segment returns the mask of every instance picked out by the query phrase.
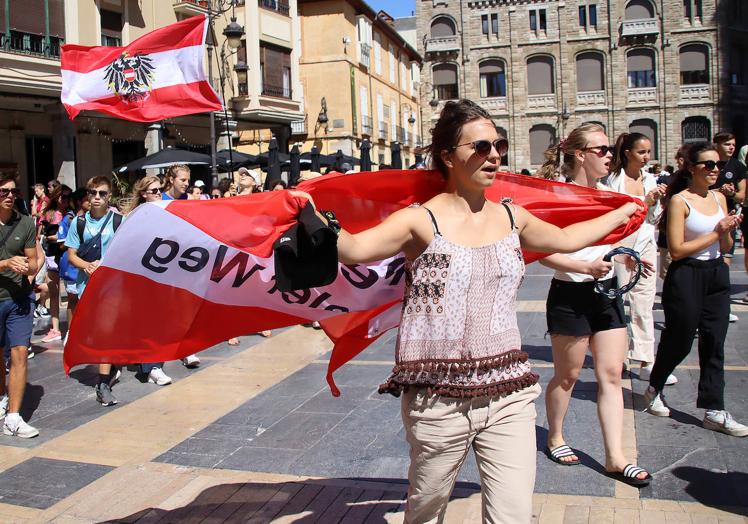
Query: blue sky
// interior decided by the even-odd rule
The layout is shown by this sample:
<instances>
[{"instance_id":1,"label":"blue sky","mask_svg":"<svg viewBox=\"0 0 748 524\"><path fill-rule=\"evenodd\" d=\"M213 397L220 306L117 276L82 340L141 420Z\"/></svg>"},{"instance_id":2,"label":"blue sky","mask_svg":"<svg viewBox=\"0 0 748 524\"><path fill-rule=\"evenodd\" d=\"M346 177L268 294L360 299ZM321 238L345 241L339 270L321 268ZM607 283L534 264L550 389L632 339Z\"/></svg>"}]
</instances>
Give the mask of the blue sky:
<instances>
[{"instance_id":1,"label":"blue sky","mask_svg":"<svg viewBox=\"0 0 748 524\"><path fill-rule=\"evenodd\" d=\"M415 0L365 0L375 11L384 10L392 16L396 18L407 16L411 16L411 12L415 13Z\"/></svg>"}]
</instances>

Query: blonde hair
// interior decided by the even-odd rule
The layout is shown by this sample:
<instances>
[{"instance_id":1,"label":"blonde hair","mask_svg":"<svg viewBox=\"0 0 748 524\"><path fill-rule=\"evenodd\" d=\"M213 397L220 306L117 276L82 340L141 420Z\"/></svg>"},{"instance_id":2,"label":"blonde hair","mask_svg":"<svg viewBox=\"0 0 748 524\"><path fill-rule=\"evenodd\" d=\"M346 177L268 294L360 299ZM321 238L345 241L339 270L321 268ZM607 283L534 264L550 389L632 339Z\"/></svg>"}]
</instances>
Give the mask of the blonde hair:
<instances>
[{"instance_id":1,"label":"blonde hair","mask_svg":"<svg viewBox=\"0 0 748 524\"><path fill-rule=\"evenodd\" d=\"M182 164L175 164L169 167L165 175L162 191L165 192L169 191L173 185L173 181L179 171L185 171L190 175L190 169L188 165Z\"/></svg>"},{"instance_id":2,"label":"blonde hair","mask_svg":"<svg viewBox=\"0 0 748 524\"><path fill-rule=\"evenodd\" d=\"M155 176L145 176L136 182L127 198L127 202L122 206L122 212L126 215L133 211L136 207L145 202L145 198L142 196L142 192L146 191L148 187L155 182L160 182L159 178Z\"/></svg>"},{"instance_id":3,"label":"blonde hair","mask_svg":"<svg viewBox=\"0 0 748 524\"><path fill-rule=\"evenodd\" d=\"M547 149L544 154L546 160L538 170L536 176L548 179L553 179L558 173L568 179L573 171L575 166L575 152L586 147L588 143L588 136L593 133L600 132L605 133L605 129L601 125L593 123L585 123L573 129L566 139Z\"/></svg>"}]
</instances>

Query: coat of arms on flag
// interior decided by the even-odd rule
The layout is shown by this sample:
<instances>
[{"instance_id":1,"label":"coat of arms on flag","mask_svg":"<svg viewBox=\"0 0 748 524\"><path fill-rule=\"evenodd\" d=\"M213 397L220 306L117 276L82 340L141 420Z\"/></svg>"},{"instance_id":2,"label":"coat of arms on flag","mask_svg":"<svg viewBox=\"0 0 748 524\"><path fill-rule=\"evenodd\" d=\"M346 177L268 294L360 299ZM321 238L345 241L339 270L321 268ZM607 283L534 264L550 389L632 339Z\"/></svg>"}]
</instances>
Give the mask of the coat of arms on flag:
<instances>
[{"instance_id":1,"label":"coat of arms on flag","mask_svg":"<svg viewBox=\"0 0 748 524\"><path fill-rule=\"evenodd\" d=\"M126 51L105 68L105 78L108 88L114 93L119 95L127 101L132 102L146 99L153 83L155 72L152 59L146 55L136 54L131 57Z\"/></svg>"}]
</instances>

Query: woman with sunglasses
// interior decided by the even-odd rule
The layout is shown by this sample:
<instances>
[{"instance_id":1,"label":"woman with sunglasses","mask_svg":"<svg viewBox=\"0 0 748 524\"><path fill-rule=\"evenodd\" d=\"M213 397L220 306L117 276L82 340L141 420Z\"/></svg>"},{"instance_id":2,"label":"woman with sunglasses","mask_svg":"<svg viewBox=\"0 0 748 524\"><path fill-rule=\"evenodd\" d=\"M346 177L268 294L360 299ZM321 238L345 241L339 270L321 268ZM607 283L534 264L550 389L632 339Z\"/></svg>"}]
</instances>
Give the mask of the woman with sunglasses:
<instances>
[{"instance_id":1,"label":"woman with sunglasses","mask_svg":"<svg viewBox=\"0 0 748 524\"><path fill-rule=\"evenodd\" d=\"M59 225L69 208L72 191L68 186L59 184L56 180L49 183L50 190L49 199L42 211L40 218L39 234L45 255L47 274L47 292L50 303L49 309L51 320L51 326L48 332L40 341L45 344L61 340L62 336L60 326L59 260L62 253L57 236Z\"/></svg>"},{"instance_id":2,"label":"woman with sunglasses","mask_svg":"<svg viewBox=\"0 0 748 524\"><path fill-rule=\"evenodd\" d=\"M644 486L650 483L652 477L646 470L628 462L623 451L623 414L624 410L621 375L628 344L625 317L621 297L611 298L595 291L595 279L605 292L617 288L617 282L613 272L613 263L603 259L613 246L590 246L570 254L555 254L541 260L542 264L555 270L547 298L546 311L547 325L551 338L554 372L546 391L546 405L548 424L546 453L551 460L566 467L582 463L577 454L566 444L563 434L563 425L573 389L584 363L587 351L591 350L598 387L597 403L605 450L605 469L609 476L635 486ZM539 176L552 179L558 171L572 184L601 189L600 180L607 175L613 153L604 130L599 124L582 124L572 131L566 140L546 151L547 160L538 172Z\"/></svg>"},{"instance_id":3,"label":"woman with sunglasses","mask_svg":"<svg viewBox=\"0 0 748 524\"><path fill-rule=\"evenodd\" d=\"M542 221L512 202L492 203L484 192L494 184L502 156L508 151L507 141L499 135L489 113L470 100L447 101L432 131L432 142L429 148L432 164L446 180L445 191L422 205L399 210L371 229L355 234L339 230L338 251L341 264L356 264L385 259L403 252L406 257L408 275L393 372L379 390L402 398L402 417L410 449L409 488L405 522L442 521L459 470L471 446L475 452L483 489L483 522L530 523L535 470L535 400L540 392L537 375L530 368L527 354L522 351L516 315L516 295L525 271L521 248L543 252L574 251L597 241L628 220L638 207L633 202L594 220L561 229Z\"/></svg>"},{"instance_id":4,"label":"woman with sunglasses","mask_svg":"<svg viewBox=\"0 0 748 524\"><path fill-rule=\"evenodd\" d=\"M730 302L730 288L729 267L724 261L723 254L729 252L733 244L732 232L741 224L741 218L728 210L725 195L709 189L718 179L720 167L718 152L712 144L704 142L691 145L686 157L686 171L682 171L668 189L667 223L668 245L672 259L663 287L662 300L665 317L665 328L661 335L656 358L645 395L646 410L653 415L665 417L671 415L662 394L667 378L690 352L697 329L700 370L697 407L705 409L703 428L739 437L748 436L748 427L735 421L724 406L724 341L727 333Z\"/></svg>"},{"instance_id":5,"label":"woman with sunglasses","mask_svg":"<svg viewBox=\"0 0 748 524\"><path fill-rule=\"evenodd\" d=\"M642 201L648 209L645 221L637 231L619 243L623 246L630 248L639 253L641 257L655 264L657 259L656 227L662 212L661 200L665 194L667 186L657 182L657 175L650 173L646 167L650 159L651 151L651 140L641 133L623 133L617 138L615 151L610 167L610 174L603 182L606 187L613 191L626 194ZM655 349L655 332L653 311L656 293L657 275L656 271L650 275L642 275L635 285L627 294L629 304L631 337L628 359L639 364L639 380L648 381L654 361ZM619 280L628 281L631 275L625 265L620 263L615 265L616 274ZM672 374L667 381L668 386L677 383L677 378Z\"/></svg>"}]
</instances>

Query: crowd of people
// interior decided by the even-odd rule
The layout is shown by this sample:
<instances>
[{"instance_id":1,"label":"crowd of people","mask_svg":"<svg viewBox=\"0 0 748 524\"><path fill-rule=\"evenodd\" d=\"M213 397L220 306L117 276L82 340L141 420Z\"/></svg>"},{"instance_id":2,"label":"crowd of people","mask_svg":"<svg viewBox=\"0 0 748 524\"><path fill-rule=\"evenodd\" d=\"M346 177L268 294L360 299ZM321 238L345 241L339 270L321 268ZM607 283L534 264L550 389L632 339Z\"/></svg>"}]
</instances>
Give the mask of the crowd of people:
<instances>
[{"instance_id":1,"label":"crowd of people","mask_svg":"<svg viewBox=\"0 0 748 524\"><path fill-rule=\"evenodd\" d=\"M700 375L696 407L704 409L703 427L737 437L748 436L748 427L733 419L724 404L724 344L729 322L737 320L730 312L730 263L742 224L741 210L746 197L746 168L736 157L735 137L729 133L717 133L713 141L683 145L675 156L677 168L651 169L652 142L645 135L624 132L612 145L602 125L584 123L546 151L546 162L533 176L625 194L639 200L647 210L644 225L617 245L593 245L628 220L638 207L633 202L593 220L561 228L542 221L511 201L490 202L484 192L492 185L508 147L486 111L471 101L446 102L428 148L432 166L446 179L446 190L429 201L394 213L381 224L354 235L336 227L340 262L349 264L370 262L405 253L411 278L407 280L394 369L379 391L402 397L402 417L411 453L406 521L419 522L442 518L458 471L470 446L475 450L483 486L484 520L529 523L535 471L535 401L540 394L538 379L521 347L516 311L516 293L525 271L520 248L550 254L540 263L554 270L546 302L547 329L551 339L554 373L545 394L549 431L544 451L558 465L580 465L579 453L565 441L563 428L569 402L589 349L598 385L597 405L605 452L605 471L609 476L635 486L646 486L654 479L647 470L631 462L624 453L622 373L626 362L648 386L644 398L646 411L656 416L670 416L663 390L679 380L674 373L698 336ZM111 181L102 175L89 179L85 189L74 190L53 180L46 187L38 185L25 215L14 176L3 175L0 184L0 327L9 362L7 387L3 365L0 383L0 407L4 434L30 438L39 432L20 417L34 318L50 316L50 326L41 343L62 342L60 317L61 289L65 289L68 326L79 300L122 221L141 204L161 200L226 198L261 191L262 181L258 171L242 168L210 189L201 180L192 181L189 166L174 165L162 176L146 176L136 181L130 194L113 207ZM111 388L121 375L116 363L99 364L95 398L106 407L117 403ZM159 387L171 383L163 362L141 363L138 371ZM657 345L653 313L658 275L664 279L662 299L666 322ZM625 254L608 261L603 257L618 245L638 251L642 261ZM639 265L641 276L624 297L616 291ZM201 365L197 354L181 359L188 369ZM281 181L270 190L287 189Z\"/></svg>"}]
</instances>

